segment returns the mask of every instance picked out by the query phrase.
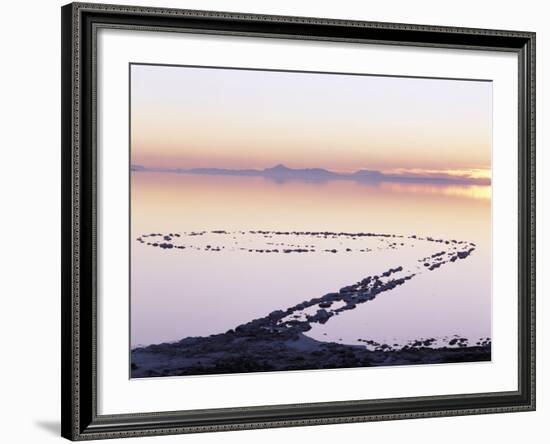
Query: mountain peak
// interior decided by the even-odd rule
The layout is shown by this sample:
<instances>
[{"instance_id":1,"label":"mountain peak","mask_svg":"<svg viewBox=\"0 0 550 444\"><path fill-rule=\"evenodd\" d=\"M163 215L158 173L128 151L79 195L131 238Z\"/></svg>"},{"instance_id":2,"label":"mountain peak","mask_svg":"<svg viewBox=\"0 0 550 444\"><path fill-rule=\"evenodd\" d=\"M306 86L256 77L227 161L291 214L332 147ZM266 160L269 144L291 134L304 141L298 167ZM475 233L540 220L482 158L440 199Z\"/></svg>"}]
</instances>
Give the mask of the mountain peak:
<instances>
[{"instance_id":1,"label":"mountain peak","mask_svg":"<svg viewBox=\"0 0 550 444\"><path fill-rule=\"evenodd\" d=\"M277 164L277 165L271 168L266 169L268 170L273 171L286 171L291 169L282 164Z\"/></svg>"}]
</instances>

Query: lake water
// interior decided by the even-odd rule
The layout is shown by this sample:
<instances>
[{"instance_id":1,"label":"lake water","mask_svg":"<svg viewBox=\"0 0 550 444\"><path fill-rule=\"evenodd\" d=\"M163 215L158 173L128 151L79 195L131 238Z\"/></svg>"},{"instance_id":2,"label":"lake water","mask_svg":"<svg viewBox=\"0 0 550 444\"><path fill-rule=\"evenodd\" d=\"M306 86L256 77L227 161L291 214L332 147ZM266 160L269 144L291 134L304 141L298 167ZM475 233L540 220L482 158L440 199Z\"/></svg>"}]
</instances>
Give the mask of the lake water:
<instances>
[{"instance_id":1,"label":"lake water","mask_svg":"<svg viewBox=\"0 0 550 444\"><path fill-rule=\"evenodd\" d=\"M491 213L490 186L433 185L384 182L369 184L341 180L318 183L299 181L277 182L261 177L239 177L132 172L131 200L131 346L175 341L190 336L205 336L226 331L249 321L339 289L398 265L416 275L414 279L367 302L333 317L326 324L314 323L306 335L321 341L333 341L346 344L361 344L363 339L402 344L414 339L464 337L474 343L481 338L491 338ZM412 239L412 235L476 243L475 251L468 257L429 272L418 260L441 250L441 244ZM328 237L257 234L257 230L288 232L365 232L403 235L395 240L374 236L366 238ZM147 233L180 234L179 240L185 249L154 248L137 239ZM303 248L311 251L284 255L283 248ZM281 251L267 253L265 249Z\"/></svg>"}]
</instances>

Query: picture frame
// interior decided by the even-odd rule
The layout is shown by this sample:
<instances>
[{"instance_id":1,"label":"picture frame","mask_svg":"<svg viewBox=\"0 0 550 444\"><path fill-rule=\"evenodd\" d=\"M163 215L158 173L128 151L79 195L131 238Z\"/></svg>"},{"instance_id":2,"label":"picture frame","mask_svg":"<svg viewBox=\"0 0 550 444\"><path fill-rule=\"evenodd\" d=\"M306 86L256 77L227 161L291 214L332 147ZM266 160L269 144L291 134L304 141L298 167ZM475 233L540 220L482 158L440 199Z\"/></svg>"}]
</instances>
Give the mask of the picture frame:
<instances>
[{"instance_id":1,"label":"picture frame","mask_svg":"<svg viewBox=\"0 0 550 444\"><path fill-rule=\"evenodd\" d=\"M62 246L62 329L62 436L71 440L97 439L356 422L527 411L535 408L535 33L528 32L341 20L321 18L278 16L80 3L71 3L61 8L62 24L61 42L62 126ZM509 251L517 252L517 290L512 287L507 290L517 306L517 347L513 352L517 365L517 389L414 396L386 396L378 398L242 405L236 406L112 413L104 414L99 411L103 386L98 354L102 346L98 339L103 315L98 304L98 293L106 289L98 271L104 246L98 240L104 209L98 203L104 172L98 148L103 136L98 133L98 114L102 106L100 92L102 84L98 76L98 51L104 47L97 42L100 29L123 30L128 33L156 33L254 38L270 41L313 42L318 45L336 42L341 45L380 45L392 48L419 48L473 52L482 56L487 53L507 53L517 62L517 139L513 141L516 147L517 169L501 170L501 178L510 171L517 175L517 212L510 212L510 217L517 215L517 239L510 240L516 246ZM493 226L502 219L493 219Z\"/></svg>"}]
</instances>

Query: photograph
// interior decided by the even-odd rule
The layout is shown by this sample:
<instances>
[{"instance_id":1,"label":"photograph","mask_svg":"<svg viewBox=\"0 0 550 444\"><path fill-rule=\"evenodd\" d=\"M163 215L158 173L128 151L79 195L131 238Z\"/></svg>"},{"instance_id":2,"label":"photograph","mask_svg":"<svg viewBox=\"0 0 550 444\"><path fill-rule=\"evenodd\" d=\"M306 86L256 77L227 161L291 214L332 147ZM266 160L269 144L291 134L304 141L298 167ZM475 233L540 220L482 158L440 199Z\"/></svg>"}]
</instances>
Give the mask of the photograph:
<instances>
[{"instance_id":1,"label":"photograph","mask_svg":"<svg viewBox=\"0 0 550 444\"><path fill-rule=\"evenodd\" d=\"M252 2L219 10L212 3L195 10L188 2L157 5L70 3L57 8L59 66L40 59L44 51L30 51L57 83L58 91L35 82L48 96L37 105L59 103L59 112L41 112L36 131L16 130L16 141L34 137L37 157L30 162L27 148L7 150L26 159L7 163L18 177L8 182L21 186L21 164L48 176L31 193L41 192L53 172L44 134L55 129L60 142L58 200L60 263L52 260L50 248L32 248L33 254L50 255L41 264L59 265L60 313L51 313L49 302L35 308L31 325L39 325L41 343L51 344L45 323L60 326L59 354L46 347L34 347L35 363L47 363L45 355L60 356L60 365L42 365L40 390L49 389L55 372L61 393L44 396L37 402L61 404L59 435L71 441L164 436L169 443L183 434L229 432L238 441L333 441L354 435L379 440L407 438L425 420L427 443L448 436L461 443L475 435L490 441L520 442L541 417L537 407L537 284L537 229L541 213L536 211L540 163L536 163L537 67L537 33L545 27L531 5L511 9L496 3L446 11L434 4L343 8L280 2L273 8ZM41 205L52 213L46 199L31 197L15 201L31 203L28 217L11 219L32 221L33 229L12 228L4 234L35 233ZM40 297L45 277L27 273L17 280L13 299L32 280ZM29 264L29 251L17 236L13 239L22 264ZM19 366L29 384L37 380L36 365ZM17 104L10 112L29 107L15 87ZM9 331L20 331L21 320L14 316ZM21 76L38 74L29 64ZM37 336L16 344L35 344Z\"/></svg>"},{"instance_id":2,"label":"photograph","mask_svg":"<svg viewBox=\"0 0 550 444\"><path fill-rule=\"evenodd\" d=\"M306 0L123 0L119 2L51 0L3 2L2 42L2 215L3 375L0 379L2 439L6 444L58 444L62 442L173 444L542 444L550 442L550 386L539 376L550 373L550 305L543 300L550 291L550 235L543 230L550 225L550 142L548 126L550 88L543 85L550 69L550 9L545 2L466 1L445 5L439 0L373 2Z\"/></svg>"},{"instance_id":3,"label":"photograph","mask_svg":"<svg viewBox=\"0 0 550 444\"><path fill-rule=\"evenodd\" d=\"M141 63L129 63L129 245L130 319L129 370L131 378L182 376L484 362L492 361L492 192L493 82L489 79L419 77L350 72L327 72Z\"/></svg>"}]
</instances>

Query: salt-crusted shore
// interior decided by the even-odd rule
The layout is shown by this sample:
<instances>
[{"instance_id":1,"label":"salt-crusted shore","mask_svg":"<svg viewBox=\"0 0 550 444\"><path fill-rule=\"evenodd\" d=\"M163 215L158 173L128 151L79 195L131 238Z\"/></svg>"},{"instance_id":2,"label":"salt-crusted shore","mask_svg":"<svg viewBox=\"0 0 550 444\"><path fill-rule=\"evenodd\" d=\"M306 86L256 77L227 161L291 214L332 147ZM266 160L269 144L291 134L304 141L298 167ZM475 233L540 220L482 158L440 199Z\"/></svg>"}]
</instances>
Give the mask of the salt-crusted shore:
<instances>
[{"instance_id":1,"label":"salt-crusted shore","mask_svg":"<svg viewBox=\"0 0 550 444\"><path fill-rule=\"evenodd\" d=\"M342 288L338 291L297 304L284 310L277 310L264 317L246 323L224 333L203 337L190 337L174 343L157 344L133 349L131 353L131 374L133 378L164 376L233 373L290 370L339 368L486 361L491 359L491 338L481 338L472 345L467 338L456 336L449 338L442 344L439 338L422 338L410 340L406 345L378 343L368 339L358 339L364 345L348 345L331 342L319 342L303 334L312 328L313 322L323 324L346 310L353 310L358 305L372 300L382 293L403 285L423 271L412 272L398 265L377 275L369 276L354 284ZM420 269L428 272L467 258L475 249L475 244L461 241L426 238L426 241L445 245L449 248L417 260L421 265ZM144 237L160 238L167 242L179 237L173 234L165 235L159 233L140 236L142 243ZM337 233L311 233L317 236L331 236ZM343 236L361 236L357 234L342 233ZM155 245L151 241L150 245L165 248L160 242ZM368 233L363 236L388 236ZM269 232L260 232L265 236L269 236Z\"/></svg>"},{"instance_id":2,"label":"salt-crusted shore","mask_svg":"<svg viewBox=\"0 0 550 444\"><path fill-rule=\"evenodd\" d=\"M328 369L401 365L486 361L491 360L491 346L489 341L484 345L432 348L423 345L413 346L406 346L398 350L369 350L365 347L321 342L309 338L296 329L287 329L274 332L265 329L243 326L225 333L204 337L187 338L175 343L166 343L132 350L131 378L192 375L199 375L313 369Z\"/></svg>"}]
</instances>

